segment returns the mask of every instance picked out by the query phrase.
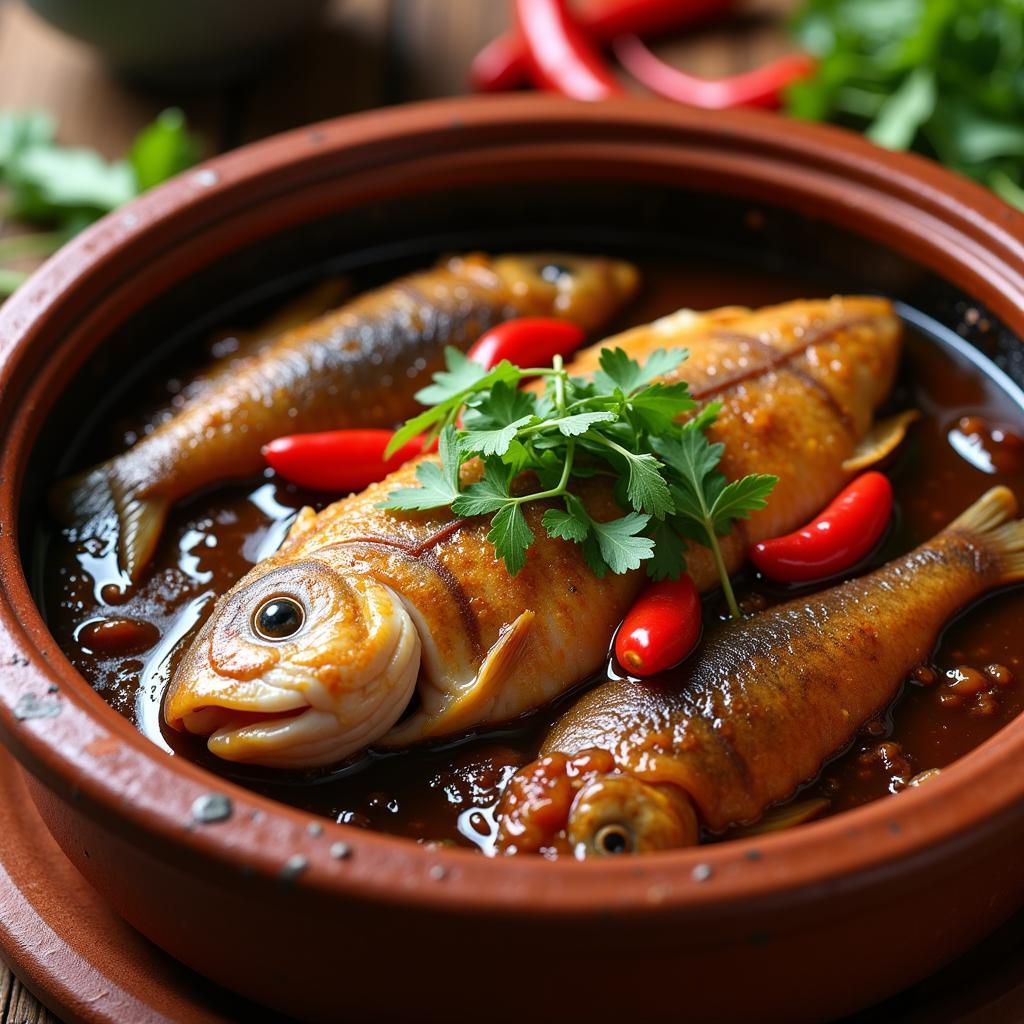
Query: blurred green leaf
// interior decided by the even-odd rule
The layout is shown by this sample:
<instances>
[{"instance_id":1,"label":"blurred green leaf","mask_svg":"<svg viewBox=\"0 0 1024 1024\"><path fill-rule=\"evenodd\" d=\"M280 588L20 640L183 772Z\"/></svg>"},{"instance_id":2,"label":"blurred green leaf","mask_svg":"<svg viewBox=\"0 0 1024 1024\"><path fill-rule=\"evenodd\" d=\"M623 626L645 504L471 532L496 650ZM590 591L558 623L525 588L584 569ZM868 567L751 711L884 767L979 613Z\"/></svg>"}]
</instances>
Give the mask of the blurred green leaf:
<instances>
[{"instance_id":1,"label":"blurred green leaf","mask_svg":"<svg viewBox=\"0 0 1024 1024\"><path fill-rule=\"evenodd\" d=\"M790 114L806 120L831 120L863 131L880 144L896 149L913 148L993 187L1006 200L1021 206L1020 190L1024 187L1024 0L805 0L791 24L801 43L820 58L816 75L787 89L786 106Z\"/></svg>"},{"instance_id":2,"label":"blurred green leaf","mask_svg":"<svg viewBox=\"0 0 1024 1024\"><path fill-rule=\"evenodd\" d=\"M157 119L138 134L127 159L109 162L91 149L62 147L55 142L55 121L49 113L38 111L20 112L0 111L0 186L4 188L6 213L25 224L53 228L52 232L12 240L0 249L0 298L9 293L25 279L22 271L3 266L4 261L47 255L97 218L113 210L136 195L191 165L199 156L197 141L188 133L182 111L172 108L161 113Z\"/></svg>"},{"instance_id":3,"label":"blurred green leaf","mask_svg":"<svg viewBox=\"0 0 1024 1024\"><path fill-rule=\"evenodd\" d=\"M161 113L154 122L142 129L137 136L130 151L129 161L134 174L137 191L144 191L164 181L194 164L199 159L199 147L197 141L188 132L184 115L179 108L169 108Z\"/></svg>"}]
</instances>

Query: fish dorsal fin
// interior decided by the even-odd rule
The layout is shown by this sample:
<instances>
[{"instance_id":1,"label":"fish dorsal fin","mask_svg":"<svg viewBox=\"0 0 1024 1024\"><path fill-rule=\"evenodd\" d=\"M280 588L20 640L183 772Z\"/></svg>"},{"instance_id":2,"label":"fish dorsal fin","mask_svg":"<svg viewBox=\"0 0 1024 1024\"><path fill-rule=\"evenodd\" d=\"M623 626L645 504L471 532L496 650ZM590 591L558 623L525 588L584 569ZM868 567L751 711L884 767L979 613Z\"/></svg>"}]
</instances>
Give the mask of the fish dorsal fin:
<instances>
[{"instance_id":1,"label":"fish dorsal fin","mask_svg":"<svg viewBox=\"0 0 1024 1024\"><path fill-rule=\"evenodd\" d=\"M449 733L483 722L491 706L500 695L505 683L515 668L523 652L535 618L533 610L525 610L500 635L485 657L474 681L445 704L441 712L424 725L422 734L424 738L439 732Z\"/></svg>"},{"instance_id":2,"label":"fish dorsal fin","mask_svg":"<svg viewBox=\"0 0 1024 1024\"><path fill-rule=\"evenodd\" d=\"M891 453L902 443L910 424L920 418L920 413L916 410L912 409L903 411L876 423L860 440L853 453L842 465L843 470L850 473L858 472L879 462Z\"/></svg>"}]
</instances>

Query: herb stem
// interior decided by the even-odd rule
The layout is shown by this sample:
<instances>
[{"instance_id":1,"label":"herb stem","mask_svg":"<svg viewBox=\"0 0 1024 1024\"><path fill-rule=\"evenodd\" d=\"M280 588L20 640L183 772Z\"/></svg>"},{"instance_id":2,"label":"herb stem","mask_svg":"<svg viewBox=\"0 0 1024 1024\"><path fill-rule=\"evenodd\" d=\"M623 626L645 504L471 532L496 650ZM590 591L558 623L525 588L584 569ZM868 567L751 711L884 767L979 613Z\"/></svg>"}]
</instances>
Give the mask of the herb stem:
<instances>
[{"instance_id":1,"label":"herb stem","mask_svg":"<svg viewBox=\"0 0 1024 1024\"><path fill-rule=\"evenodd\" d=\"M731 616L735 621L740 621L743 617L738 605L728 572L726 568L717 535L712 526L706 526L709 543L720 579L722 587Z\"/></svg>"}]
</instances>

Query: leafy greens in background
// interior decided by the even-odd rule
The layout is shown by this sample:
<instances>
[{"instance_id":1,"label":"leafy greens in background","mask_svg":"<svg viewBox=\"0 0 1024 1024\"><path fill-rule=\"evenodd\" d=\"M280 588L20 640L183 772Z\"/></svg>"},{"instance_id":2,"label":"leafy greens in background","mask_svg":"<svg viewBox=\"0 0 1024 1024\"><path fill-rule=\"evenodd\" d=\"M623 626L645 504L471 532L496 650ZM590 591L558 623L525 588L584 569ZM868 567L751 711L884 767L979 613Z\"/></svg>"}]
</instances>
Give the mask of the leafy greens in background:
<instances>
[{"instance_id":1,"label":"leafy greens in background","mask_svg":"<svg viewBox=\"0 0 1024 1024\"><path fill-rule=\"evenodd\" d=\"M0 222L8 220L48 229L42 232L13 235L0 239L0 298L11 293L28 275L7 266L20 259L47 256L84 227L140 193L192 165L199 157L199 147L188 131L181 110L167 109L139 133L125 159L108 163L92 149L60 147L55 140L55 119L45 112L0 113Z\"/></svg>"},{"instance_id":2,"label":"leafy greens in background","mask_svg":"<svg viewBox=\"0 0 1024 1024\"><path fill-rule=\"evenodd\" d=\"M917 150L989 186L1008 202L1024 210L1024 0L806 0L792 24L803 46L821 60L815 76L788 88L786 103L789 114L805 120L833 120L862 130L876 142L889 148Z\"/></svg>"}]
</instances>

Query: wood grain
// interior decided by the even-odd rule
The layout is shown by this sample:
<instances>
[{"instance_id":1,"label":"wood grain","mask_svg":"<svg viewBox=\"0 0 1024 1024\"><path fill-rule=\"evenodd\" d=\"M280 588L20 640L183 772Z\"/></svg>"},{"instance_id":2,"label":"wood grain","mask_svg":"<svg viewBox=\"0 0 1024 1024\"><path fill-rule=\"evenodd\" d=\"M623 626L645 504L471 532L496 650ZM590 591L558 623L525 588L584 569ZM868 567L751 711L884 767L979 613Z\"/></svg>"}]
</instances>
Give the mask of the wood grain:
<instances>
[{"instance_id":1,"label":"wood grain","mask_svg":"<svg viewBox=\"0 0 1024 1024\"><path fill-rule=\"evenodd\" d=\"M48 27L17 0L0 0L0 109L48 108L58 116L60 140L69 145L89 145L111 160L123 154L137 131L168 105L181 106L210 154L304 123L382 105L464 92L469 58L508 24L508 5L502 0L332 0L320 25L250 82L203 95L177 95L139 90L113 76L97 53ZM690 71L711 75L740 70L785 51L789 44L779 24L779 15L791 9L795 0L749 0L736 23L707 30L687 39L658 41L659 53ZM55 1018L31 996L0 961L0 1024L58 1024ZM0 236L7 229L0 219Z\"/></svg>"}]
</instances>

